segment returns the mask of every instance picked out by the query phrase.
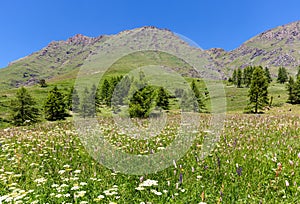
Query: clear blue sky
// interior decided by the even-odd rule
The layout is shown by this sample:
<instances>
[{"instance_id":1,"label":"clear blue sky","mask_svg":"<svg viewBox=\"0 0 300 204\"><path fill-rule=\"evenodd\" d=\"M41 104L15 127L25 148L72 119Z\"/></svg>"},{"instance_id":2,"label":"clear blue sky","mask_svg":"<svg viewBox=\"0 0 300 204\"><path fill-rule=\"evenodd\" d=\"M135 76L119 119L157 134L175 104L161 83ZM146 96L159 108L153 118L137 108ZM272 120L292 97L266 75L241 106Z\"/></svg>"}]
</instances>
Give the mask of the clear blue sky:
<instances>
[{"instance_id":1,"label":"clear blue sky","mask_svg":"<svg viewBox=\"0 0 300 204\"><path fill-rule=\"evenodd\" d=\"M187 0L181 1L175 0L171 1L167 0L84 0L0 0L0 67L5 67L9 62L25 56L44 47L53 40L64 40L78 33L90 36L98 36L102 34L115 34L126 29L131 29L147 25L152 25L161 28L167 28L175 32L183 35L193 40L203 48L208 49L214 47L219 47L229 50L236 48L242 43L252 37L268 29L284 24L295 21L300 20L300 0L231 0Z\"/></svg>"}]
</instances>

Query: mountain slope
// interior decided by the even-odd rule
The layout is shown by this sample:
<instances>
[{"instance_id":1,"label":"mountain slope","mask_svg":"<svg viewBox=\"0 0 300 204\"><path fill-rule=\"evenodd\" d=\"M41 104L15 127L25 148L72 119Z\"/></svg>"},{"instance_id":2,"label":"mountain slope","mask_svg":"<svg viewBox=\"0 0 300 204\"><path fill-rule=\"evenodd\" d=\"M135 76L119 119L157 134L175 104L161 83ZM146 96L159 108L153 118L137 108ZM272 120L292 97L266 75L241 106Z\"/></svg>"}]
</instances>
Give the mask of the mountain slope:
<instances>
[{"instance_id":1,"label":"mountain slope","mask_svg":"<svg viewBox=\"0 0 300 204\"><path fill-rule=\"evenodd\" d=\"M185 53L196 52L199 57L207 60L208 56L201 50L190 46L170 31L165 29L160 29L150 26L124 31L118 34L110 36L101 36L94 38L90 38L79 34L64 41L56 41L52 42L47 46L41 50L18 60L12 63L6 68L0 70L0 88L18 87L24 85L31 85L36 83L41 79L54 79L75 78L80 67L82 66L89 56L97 55L101 52L109 52L110 47L130 47L131 40L140 43L141 48L144 46L153 46L158 42L174 50L181 50L185 49ZM124 57L124 59L119 60L107 71L114 72L119 72L124 74L124 72L142 66L154 64L159 64L170 68L178 72L184 76L199 77L199 73L184 61L166 53L156 52L155 49L150 49L148 53L144 51ZM145 36L149 36L149 42L145 42ZM128 42L121 39L131 39ZM117 43L112 44L112 40Z\"/></svg>"},{"instance_id":2,"label":"mountain slope","mask_svg":"<svg viewBox=\"0 0 300 204\"><path fill-rule=\"evenodd\" d=\"M207 51L212 58L216 61L217 65L223 69L233 70L234 68L241 67L245 67L251 65L260 65L269 67L274 75L277 74L277 67L283 66L287 68L292 75L296 72L295 66L296 67L300 65L300 21L292 23L275 28L262 33L252 38L244 43L238 48L232 51L228 52L221 49L212 49Z\"/></svg>"},{"instance_id":3,"label":"mountain slope","mask_svg":"<svg viewBox=\"0 0 300 204\"><path fill-rule=\"evenodd\" d=\"M0 70L0 87L13 87L23 85L30 85L36 83L41 79L49 79L53 77L70 73L79 68L88 55L94 50L97 45L102 43L108 37L104 36L100 36L96 38L90 38L79 34L72 37L65 41L54 41L50 43L43 49L30 55L13 62L6 68Z\"/></svg>"},{"instance_id":4,"label":"mountain slope","mask_svg":"<svg viewBox=\"0 0 300 204\"><path fill-rule=\"evenodd\" d=\"M231 74L232 70L239 67L243 68L250 65L260 65L269 67L273 76L277 74L277 68L281 66L285 66L292 75L297 71L296 67L300 65L300 21L292 23L275 28L262 33L252 38L244 43L236 49L228 52L220 48L214 48L206 51L190 46L172 32L166 29L159 29L151 26L139 28L131 30L123 31L115 35L91 38L78 34L64 41L54 41L41 50L14 62L4 69L0 69L0 88L5 88L18 87L24 85L31 85L36 83L41 79L52 80L63 80L66 78L75 78L79 69L84 63L87 58L92 55L96 55L104 49L109 50L109 47L122 47L130 45L130 42L121 40L129 37L134 41L140 43L142 48L146 44L150 47L159 42L158 47L163 44L176 52L192 53L198 58L195 60L202 60L211 64L207 65L207 70L202 70L200 75L188 64L182 59L174 58L174 56L153 51L133 54L118 61L110 69L110 73L125 73L125 71L149 64L161 64L174 70L185 76L197 77L201 76L210 77L209 72L214 71L219 72L225 78ZM150 36L145 43L145 36Z\"/></svg>"}]
</instances>

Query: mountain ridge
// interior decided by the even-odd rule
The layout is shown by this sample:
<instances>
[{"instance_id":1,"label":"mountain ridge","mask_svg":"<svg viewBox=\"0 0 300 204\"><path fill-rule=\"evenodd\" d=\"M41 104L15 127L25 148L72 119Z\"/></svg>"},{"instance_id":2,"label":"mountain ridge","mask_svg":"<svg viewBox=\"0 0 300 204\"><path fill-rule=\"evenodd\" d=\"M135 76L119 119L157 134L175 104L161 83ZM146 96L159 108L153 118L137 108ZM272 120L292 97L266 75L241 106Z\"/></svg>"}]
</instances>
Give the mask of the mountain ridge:
<instances>
[{"instance_id":1,"label":"mountain ridge","mask_svg":"<svg viewBox=\"0 0 300 204\"><path fill-rule=\"evenodd\" d=\"M181 38L168 29L151 26L146 26L129 30L125 30L113 35L101 35L97 37L89 37L81 34L77 34L65 40L53 41L40 50L10 63L6 68L0 69L0 86L8 88L35 84L40 78L50 79L58 76L65 75L78 70L88 56L97 52L104 45L106 40L112 37L131 35L136 37L137 39L147 32L150 33L160 33L162 39L177 39ZM241 67L261 65L269 67L273 75L276 75L277 68L284 65L292 75L296 72L295 67L300 66L300 21L296 21L288 24L282 25L272 29L263 32L253 37L246 41L237 48L231 51L227 51L221 48L213 48L206 50L199 49L199 55L203 58L208 58L213 61L216 70L224 75L224 78L230 76L232 70ZM186 43L181 39L182 42L178 41L178 48L180 48L180 43Z\"/></svg>"}]
</instances>

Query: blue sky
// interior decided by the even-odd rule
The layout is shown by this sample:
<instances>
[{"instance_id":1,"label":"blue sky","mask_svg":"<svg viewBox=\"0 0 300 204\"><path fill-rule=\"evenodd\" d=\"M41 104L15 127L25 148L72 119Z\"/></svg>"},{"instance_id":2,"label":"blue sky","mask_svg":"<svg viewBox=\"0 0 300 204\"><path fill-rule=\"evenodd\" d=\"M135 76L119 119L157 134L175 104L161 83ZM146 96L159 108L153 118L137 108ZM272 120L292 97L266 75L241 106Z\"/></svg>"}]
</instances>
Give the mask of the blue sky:
<instances>
[{"instance_id":1,"label":"blue sky","mask_svg":"<svg viewBox=\"0 0 300 204\"><path fill-rule=\"evenodd\" d=\"M167 28L175 32L185 36L196 42L201 48L208 49L214 47L219 47L229 50L236 48L242 43L252 37L268 29L294 21L300 20L300 0L287 0L283 1L275 0L241 0L237 1L211 0L189 0L181 1L175 0L171 1L167 0L105 0L86 0L82 1L76 0L0 0L0 67L5 67L9 62L25 56L44 47L50 42L54 40L64 40L78 33L94 37L103 34L115 34L121 31L135 28L147 25L152 25L161 28Z\"/></svg>"}]
</instances>

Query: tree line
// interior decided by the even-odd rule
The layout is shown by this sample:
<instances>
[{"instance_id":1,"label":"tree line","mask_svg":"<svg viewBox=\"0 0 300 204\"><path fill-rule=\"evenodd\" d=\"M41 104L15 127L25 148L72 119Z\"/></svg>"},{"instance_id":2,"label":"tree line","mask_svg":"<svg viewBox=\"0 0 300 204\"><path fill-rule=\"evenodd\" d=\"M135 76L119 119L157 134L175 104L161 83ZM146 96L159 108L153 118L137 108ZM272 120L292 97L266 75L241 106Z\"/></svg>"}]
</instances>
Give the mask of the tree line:
<instances>
[{"instance_id":1,"label":"tree line","mask_svg":"<svg viewBox=\"0 0 300 204\"><path fill-rule=\"evenodd\" d=\"M268 83L271 83L272 81L272 77L271 77L269 69L266 67L264 70L262 66L254 67L256 66L249 66L243 69L239 68L234 70L232 75L228 80L229 82L234 84L235 86L239 88L246 87L250 87L254 70L257 68L263 69L263 72L264 71L263 73L266 78Z\"/></svg>"},{"instance_id":2,"label":"tree line","mask_svg":"<svg viewBox=\"0 0 300 204\"><path fill-rule=\"evenodd\" d=\"M14 125L23 125L35 123L41 121L43 115L45 119L50 121L63 120L70 115L70 111L75 114L78 114L81 118L93 117L104 107L108 107L112 109L115 114L121 111L122 106L127 105L130 117L136 117L143 118L148 117L153 110L161 111L170 109L170 98L181 98L180 107L185 111L191 111L202 112L206 110L204 103L204 97L194 80L189 84L193 94L181 89L176 89L174 97L164 87L151 86L146 82L144 73L140 72L138 77L120 76L105 78L98 89L94 84L90 89L84 88L81 96L73 86L67 93L64 93L55 86L49 91L41 109L39 109L35 100L27 90L26 88L22 87L16 93L15 99L11 100L11 114L10 119Z\"/></svg>"},{"instance_id":3,"label":"tree line","mask_svg":"<svg viewBox=\"0 0 300 204\"><path fill-rule=\"evenodd\" d=\"M245 87L249 88L248 94L249 100L248 106L246 108L247 111L257 113L262 110L267 106L271 106L272 98L269 101L268 94L268 87L272 80L269 69L261 66L248 66L243 70L240 68L234 70L232 76L228 80L229 82L234 84L237 88ZM287 70L283 67L279 67L278 71L277 82L283 84L287 82L286 88L288 92L288 103L295 104L300 104L300 65L298 71L295 77L296 81L293 76L288 76Z\"/></svg>"},{"instance_id":4,"label":"tree line","mask_svg":"<svg viewBox=\"0 0 300 204\"><path fill-rule=\"evenodd\" d=\"M290 76L287 84L288 96L288 103L295 104L300 104L300 68L299 66L298 71L295 77L295 78L292 76Z\"/></svg>"}]
</instances>

